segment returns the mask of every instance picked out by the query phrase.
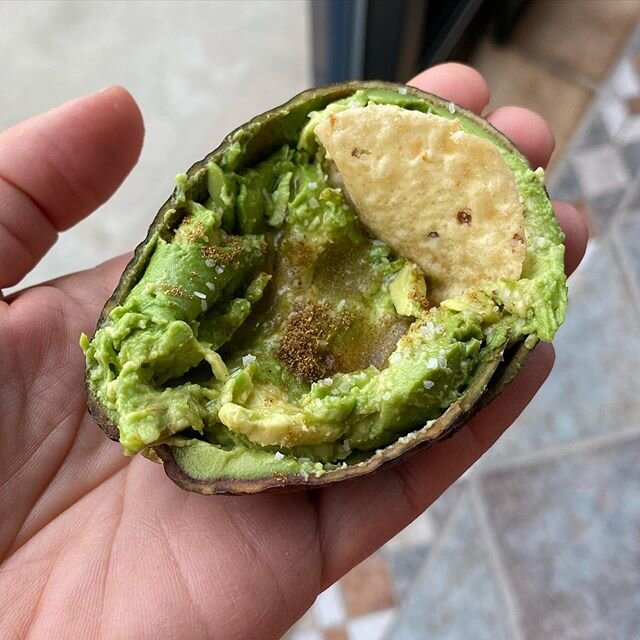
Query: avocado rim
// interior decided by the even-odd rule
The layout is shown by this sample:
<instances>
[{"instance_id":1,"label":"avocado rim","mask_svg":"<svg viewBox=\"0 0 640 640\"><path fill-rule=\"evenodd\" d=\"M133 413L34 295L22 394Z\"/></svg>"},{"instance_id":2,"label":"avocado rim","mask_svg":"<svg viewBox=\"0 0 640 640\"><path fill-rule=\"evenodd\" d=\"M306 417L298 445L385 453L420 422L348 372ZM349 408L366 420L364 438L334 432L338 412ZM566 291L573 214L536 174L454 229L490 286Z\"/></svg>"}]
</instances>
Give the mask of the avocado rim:
<instances>
[{"instance_id":1,"label":"avocado rim","mask_svg":"<svg viewBox=\"0 0 640 640\"><path fill-rule=\"evenodd\" d=\"M376 452L367 460L347 467L326 471L323 475L304 477L300 474L278 474L252 479L225 477L202 481L191 477L177 462L171 446L164 444L153 446L147 457L162 462L167 475L181 488L205 495L223 493L240 494L301 489L324 485L369 474L380 468L399 463L405 456L418 452L452 436L468 419L495 399L515 377L524 364L537 339L532 334L526 341L524 336L516 343L490 353L479 368L465 393L440 416ZM436 107L447 109L452 103L432 94L400 84L378 81L355 81L316 88L302 92L287 102L258 116L231 132L215 150L189 168L187 177L193 176L211 161L218 162L238 139L246 144L246 160L249 165L272 151L284 119L298 112L305 117L310 110L318 110L332 102L348 96L361 89L387 89L416 97ZM153 240L162 229L175 225L178 220L175 205L176 189L162 206L149 227L146 238L138 245L115 290L104 306L95 330L105 324L112 309L123 301L142 275L153 249ZM90 385L87 375L86 383L89 412L108 438L119 441L118 427L107 414ZM481 117L455 104L455 111L486 131L492 140L530 165L511 141Z\"/></svg>"}]
</instances>

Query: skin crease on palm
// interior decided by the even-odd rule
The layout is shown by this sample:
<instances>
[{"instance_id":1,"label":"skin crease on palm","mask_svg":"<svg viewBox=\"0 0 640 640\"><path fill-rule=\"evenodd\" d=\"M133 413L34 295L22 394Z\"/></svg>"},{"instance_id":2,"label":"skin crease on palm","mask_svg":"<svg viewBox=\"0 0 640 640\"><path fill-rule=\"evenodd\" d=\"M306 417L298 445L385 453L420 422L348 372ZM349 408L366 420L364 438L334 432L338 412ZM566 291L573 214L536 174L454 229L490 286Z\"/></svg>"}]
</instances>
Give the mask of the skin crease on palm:
<instances>
[{"instance_id":1,"label":"skin crease on palm","mask_svg":"<svg viewBox=\"0 0 640 640\"><path fill-rule=\"evenodd\" d=\"M446 442L414 456L393 469L312 492L241 497L193 495L180 490L165 477L162 468L139 457L125 459L118 445L106 439L87 413L79 335L92 332L103 303L113 290L127 259L123 258L20 292L0 302L0 625L2 638L182 638L277 639L307 610L317 595L415 518L488 449L524 408L549 373L555 356L550 345L539 345L518 378L503 395ZM66 230L108 199L136 162L143 140L142 116L130 95L118 87L74 100L0 134L0 289L16 284L52 246L59 231ZM445 64L423 72L410 83L482 114L490 99L486 83L477 72L460 64ZM488 115L488 119L517 144L535 166L545 166L553 149L553 136L542 118L522 108L504 107ZM568 205L556 203L556 211L567 236L567 272L577 267L586 246L586 228L579 214Z\"/></svg>"}]
</instances>

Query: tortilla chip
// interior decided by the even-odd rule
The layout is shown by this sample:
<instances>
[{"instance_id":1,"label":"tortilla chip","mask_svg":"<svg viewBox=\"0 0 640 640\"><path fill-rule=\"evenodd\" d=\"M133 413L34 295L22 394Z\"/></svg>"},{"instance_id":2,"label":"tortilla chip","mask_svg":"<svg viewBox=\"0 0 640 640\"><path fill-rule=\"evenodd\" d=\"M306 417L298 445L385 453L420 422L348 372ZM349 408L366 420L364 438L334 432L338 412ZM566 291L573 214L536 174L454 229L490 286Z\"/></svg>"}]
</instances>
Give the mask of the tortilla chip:
<instances>
[{"instance_id":1,"label":"tortilla chip","mask_svg":"<svg viewBox=\"0 0 640 640\"><path fill-rule=\"evenodd\" d=\"M364 225L399 254L420 266L427 278L429 299L436 303L482 285L504 278L519 279L526 252L523 227L523 211L514 177L495 144L485 138L464 132L459 121L389 105L369 105L333 114L318 124L314 132L340 172L349 195Z\"/></svg>"}]
</instances>

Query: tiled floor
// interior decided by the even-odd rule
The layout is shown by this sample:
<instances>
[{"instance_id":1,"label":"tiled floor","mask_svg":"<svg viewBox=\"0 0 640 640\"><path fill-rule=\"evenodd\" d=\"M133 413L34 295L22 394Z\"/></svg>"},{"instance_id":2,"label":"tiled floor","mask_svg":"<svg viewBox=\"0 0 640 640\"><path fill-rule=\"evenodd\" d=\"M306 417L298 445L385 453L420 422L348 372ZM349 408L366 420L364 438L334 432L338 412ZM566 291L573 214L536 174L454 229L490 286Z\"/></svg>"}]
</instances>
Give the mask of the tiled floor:
<instances>
[{"instance_id":1,"label":"tiled floor","mask_svg":"<svg viewBox=\"0 0 640 640\"><path fill-rule=\"evenodd\" d=\"M564 640L636 640L640 634L640 431L635 436L622 440L492 472L483 479L482 490L514 600L517 606L518 625L524 638ZM426 634L418 637L438 638L446 636Z\"/></svg>"},{"instance_id":2,"label":"tiled floor","mask_svg":"<svg viewBox=\"0 0 640 640\"><path fill-rule=\"evenodd\" d=\"M573 202L587 215L594 234L584 264L571 281L569 317L556 339L557 361L551 377L524 414L474 470L448 490L422 518L323 595L291 635L291 640L484 640L635 640L640 638L640 398L636 379L640 348L640 28L609 30L613 22L639 16L640 2L539 2L561 15L560 26L539 25L550 44L569 28L569 5L580 6L587 15L576 18L591 40L604 39L602 58L577 54L563 43L547 47L544 64L524 60L533 38L521 29L512 48L505 51L486 45L479 55L488 65L495 103L516 101L541 110L560 131L560 152L548 185L552 196ZM377 596L368 576L377 569ZM593 26L595 5L602 11ZM533 25L540 20L540 9L535 9Z\"/></svg>"},{"instance_id":3,"label":"tiled floor","mask_svg":"<svg viewBox=\"0 0 640 640\"><path fill-rule=\"evenodd\" d=\"M639 3L635 0L536 0L527 8L525 18L519 22L510 44L526 57L543 63L552 73L574 79L579 76L585 84L590 82L595 87L604 79L618 57L631 32L640 12Z\"/></svg>"},{"instance_id":4,"label":"tiled floor","mask_svg":"<svg viewBox=\"0 0 640 640\"><path fill-rule=\"evenodd\" d=\"M588 107L593 96L593 91L588 87L561 75L556 75L551 72L536 59L525 56L514 47L498 47L488 39L483 41L472 63L487 79L493 96L488 110L507 104L526 107L539 113L551 124L556 140L557 157L562 157L577 124ZM552 171L557 161L553 160L551 166Z\"/></svg>"},{"instance_id":5,"label":"tiled floor","mask_svg":"<svg viewBox=\"0 0 640 640\"><path fill-rule=\"evenodd\" d=\"M487 37L472 58L471 63L487 77L492 93L492 99L489 109L506 104L516 104L537 111L550 123L556 138L556 152L548 170L552 172L565 155L566 149L602 80L618 58L636 22L640 17L640 2L636 0L535 0L530 3L518 24L507 46L497 46Z\"/></svg>"}]
</instances>

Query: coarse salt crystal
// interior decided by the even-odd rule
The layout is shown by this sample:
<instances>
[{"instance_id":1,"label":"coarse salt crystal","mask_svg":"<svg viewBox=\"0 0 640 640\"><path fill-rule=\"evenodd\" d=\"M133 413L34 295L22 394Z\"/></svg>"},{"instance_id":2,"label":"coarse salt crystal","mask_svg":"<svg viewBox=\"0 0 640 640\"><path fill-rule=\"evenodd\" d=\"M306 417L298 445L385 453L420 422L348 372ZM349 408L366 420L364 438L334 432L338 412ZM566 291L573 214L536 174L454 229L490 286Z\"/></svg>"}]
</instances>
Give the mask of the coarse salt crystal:
<instances>
[{"instance_id":1,"label":"coarse salt crystal","mask_svg":"<svg viewBox=\"0 0 640 640\"><path fill-rule=\"evenodd\" d=\"M222 274L224 270L222 266L217 266L215 269L216 273L218 274Z\"/></svg>"},{"instance_id":2,"label":"coarse salt crystal","mask_svg":"<svg viewBox=\"0 0 640 640\"><path fill-rule=\"evenodd\" d=\"M206 294L203 293L198 291L194 291L194 295L201 299L206 299Z\"/></svg>"},{"instance_id":3,"label":"coarse salt crystal","mask_svg":"<svg viewBox=\"0 0 640 640\"><path fill-rule=\"evenodd\" d=\"M435 383L431 380L425 380L423 383L423 387L427 390L428 390L434 387Z\"/></svg>"},{"instance_id":4,"label":"coarse salt crystal","mask_svg":"<svg viewBox=\"0 0 640 640\"><path fill-rule=\"evenodd\" d=\"M317 188L317 183L315 182L309 182L308 184L308 188L312 190L313 190Z\"/></svg>"},{"instance_id":5,"label":"coarse salt crystal","mask_svg":"<svg viewBox=\"0 0 640 640\"><path fill-rule=\"evenodd\" d=\"M407 87L403 87L405 86L398 88L398 93L401 95L406 95L408 91Z\"/></svg>"},{"instance_id":6,"label":"coarse salt crystal","mask_svg":"<svg viewBox=\"0 0 640 640\"><path fill-rule=\"evenodd\" d=\"M210 259L206 259L205 261L205 265L208 267L214 267L215 263L214 260Z\"/></svg>"},{"instance_id":7,"label":"coarse salt crystal","mask_svg":"<svg viewBox=\"0 0 640 640\"><path fill-rule=\"evenodd\" d=\"M346 300L345 299L341 299L338 303L336 307L336 310L339 312L343 310L346 304Z\"/></svg>"},{"instance_id":8,"label":"coarse salt crystal","mask_svg":"<svg viewBox=\"0 0 640 640\"><path fill-rule=\"evenodd\" d=\"M455 108L455 104L453 102L449 102L448 107L448 111L452 114L454 114L456 110Z\"/></svg>"},{"instance_id":9,"label":"coarse salt crystal","mask_svg":"<svg viewBox=\"0 0 640 640\"><path fill-rule=\"evenodd\" d=\"M206 312L207 310L207 304L206 299L201 299L201 308L203 312Z\"/></svg>"},{"instance_id":10,"label":"coarse salt crystal","mask_svg":"<svg viewBox=\"0 0 640 640\"><path fill-rule=\"evenodd\" d=\"M420 326L420 331L424 334L429 338L433 338L435 329L434 324L432 321L428 321L425 325Z\"/></svg>"},{"instance_id":11,"label":"coarse salt crystal","mask_svg":"<svg viewBox=\"0 0 640 640\"><path fill-rule=\"evenodd\" d=\"M306 463L311 461L311 459L307 457L301 457L297 460L301 463Z\"/></svg>"},{"instance_id":12,"label":"coarse salt crystal","mask_svg":"<svg viewBox=\"0 0 640 640\"><path fill-rule=\"evenodd\" d=\"M246 354L248 355L243 356L242 361L243 366L246 366L255 361L256 361L256 357L255 356L251 354Z\"/></svg>"},{"instance_id":13,"label":"coarse salt crystal","mask_svg":"<svg viewBox=\"0 0 640 640\"><path fill-rule=\"evenodd\" d=\"M286 457L279 451L274 454L274 458L279 461L283 460Z\"/></svg>"},{"instance_id":14,"label":"coarse salt crystal","mask_svg":"<svg viewBox=\"0 0 640 640\"><path fill-rule=\"evenodd\" d=\"M309 199L309 204L312 209L316 209L319 207L319 203L317 199L314 197L313 197Z\"/></svg>"},{"instance_id":15,"label":"coarse salt crystal","mask_svg":"<svg viewBox=\"0 0 640 640\"><path fill-rule=\"evenodd\" d=\"M206 285L209 290L213 290L215 289L215 285L214 284L210 282L205 282Z\"/></svg>"},{"instance_id":16,"label":"coarse salt crystal","mask_svg":"<svg viewBox=\"0 0 640 640\"><path fill-rule=\"evenodd\" d=\"M541 237L537 239L536 243L538 247L542 248L546 246L547 242L546 238L542 237Z\"/></svg>"},{"instance_id":17,"label":"coarse salt crystal","mask_svg":"<svg viewBox=\"0 0 640 640\"><path fill-rule=\"evenodd\" d=\"M428 360L427 364L427 368L434 369L438 368L438 359L434 357L432 357Z\"/></svg>"},{"instance_id":18,"label":"coarse salt crystal","mask_svg":"<svg viewBox=\"0 0 640 640\"><path fill-rule=\"evenodd\" d=\"M441 354L438 358L438 364L439 368L443 369L447 368L447 362L446 358L442 355Z\"/></svg>"}]
</instances>

